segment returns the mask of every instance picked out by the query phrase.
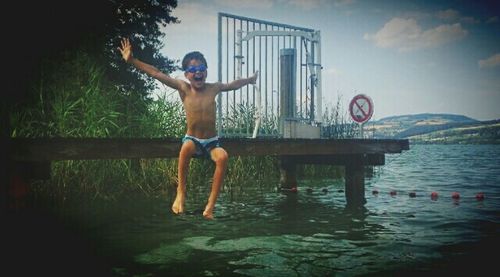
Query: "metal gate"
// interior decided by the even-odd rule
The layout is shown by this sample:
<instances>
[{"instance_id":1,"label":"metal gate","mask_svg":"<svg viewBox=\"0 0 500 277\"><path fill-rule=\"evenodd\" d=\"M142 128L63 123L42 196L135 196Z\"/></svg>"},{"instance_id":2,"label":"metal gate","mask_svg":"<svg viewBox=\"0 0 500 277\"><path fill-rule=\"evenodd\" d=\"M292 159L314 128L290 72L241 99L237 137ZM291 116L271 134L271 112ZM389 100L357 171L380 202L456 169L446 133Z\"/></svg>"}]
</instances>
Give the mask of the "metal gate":
<instances>
[{"instance_id":1,"label":"metal gate","mask_svg":"<svg viewBox=\"0 0 500 277\"><path fill-rule=\"evenodd\" d=\"M217 125L219 136L231 137L283 136L283 121L287 120L315 126L321 125L322 106L321 99L321 51L320 32L310 29L222 13L218 13L218 81L226 83L242 77L249 77L259 70L259 77L255 86L246 86L238 90L220 93L217 99L217 110L218 116ZM285 103L290 103L292 112L284 115L282 110ZM282 61L285 55L295 61L286 63L287 69L282 68ZM282 92L284 88L293 90L285 96L292 95L292 99L284 99L285 94ZM292 83L285 85L284 80Z\"/></svg>"}]
</instances>

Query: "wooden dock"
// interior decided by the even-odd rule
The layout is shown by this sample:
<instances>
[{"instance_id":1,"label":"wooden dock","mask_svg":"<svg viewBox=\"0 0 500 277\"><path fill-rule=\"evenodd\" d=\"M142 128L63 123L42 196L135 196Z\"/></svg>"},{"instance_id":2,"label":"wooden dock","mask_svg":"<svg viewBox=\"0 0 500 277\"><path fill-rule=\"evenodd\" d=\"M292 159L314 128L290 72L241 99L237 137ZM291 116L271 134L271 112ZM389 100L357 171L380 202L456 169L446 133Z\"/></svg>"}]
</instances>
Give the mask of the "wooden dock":
<instances>
[{"instance_id":1,"label":"wooden dock","mask_svg":"<svg viewBox=\"0 0 500 277\"><path fill-rule=\"evenodd\" d=\"M365 204L364 175L364 166L379 166L385 164L385 154L395 154L409 149L409 140L377 139L274 139L260 138L256 139L236 138L221 138L222 145L231 156L277 156L280 160L281 185L285 188L297 187L295 169L297 164L328 164L345 166L345 188L347 204L356 206ZM27 177L38 178L50 178L50 165L51 161L68 160L132 159L174 158L178 156L182 140L178 138L62 138L42 138L36 139L14 138L7 141L8 154L11 162L25 169Z\"/></svg>"}]
</instances>

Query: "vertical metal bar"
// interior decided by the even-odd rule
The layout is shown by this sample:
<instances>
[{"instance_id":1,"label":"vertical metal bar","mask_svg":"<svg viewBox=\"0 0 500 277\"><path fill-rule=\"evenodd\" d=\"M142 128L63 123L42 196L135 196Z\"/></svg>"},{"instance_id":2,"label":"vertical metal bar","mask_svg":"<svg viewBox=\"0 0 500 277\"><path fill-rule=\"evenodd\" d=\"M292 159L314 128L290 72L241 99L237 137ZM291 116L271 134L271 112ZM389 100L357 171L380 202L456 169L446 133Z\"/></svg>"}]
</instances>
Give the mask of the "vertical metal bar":
<instances>
[{"instance_id":1,"label":"vertical metal bar","mask_svg":"<svg viewBox=\"0 0 500 277\"><path fill-rule=\"evenodd\" d=\"M240 88L239 93L239 99L241 103L242 95L243 88ZM240 23L239 30L242 31L243 31L242 22L242 20L239 20L239 25ZM241 50L240 55L243 55L242 51ZM243 72L241 72L241 76L243 76ZM242 50L242 45L240 45L240 46ZM243 62L243 57L241 61ZM241 66L241 70L243 71L242 68ZM240 43L242 43L241 41L240 39Z\"/></svg>"},{"instance_id":2,"label":"vertical metal bar","mask_svg":"<svg viewBox=\"0 0 500 277\"><path fill-rule=\"evenodd\" d=\"M240 44L239 46L241 58L240 62L241 62L240 68L239 70L241 71L239 77L243 77L243 67L245 55L244 57L243 52L243 42L241 39L242 38L244 34L243 29L243 20L240 19L239 22L239 32L241 36L240 38ZM243 87L239 89L239 102L238 100L239 105L243 107L244 106L243 97L243 92L244 88ZM241 124L241 126L238 126L240 133L243 133L245 125L244 121L242 119Z\"/></svg>"},{"instance_id":3,"label":"vertical metal bar","mask_svg":"<svg viewBox=\"0 0 500 277\"><path fill-rule=\"evenodd\" d=\"M236 73L236 79L238 79L242 78L242 58L243 60L242 51L242 31L241 29L237 31L234 29L236 33L236 38L235 42L236 48L235 59L236 57L236 67L235 65ZM237 129L237 133L241 135L242 131L241 129L244 127L244 122L242 122L241 117L238 117L236 123ZM236 92L233 96L233 105L236 106ZM241 88L239 90L241 93Z\"/></svg>"},{"instance_id":4,"label":"vertical metal bar","mask_svg":"<svg viewBox=\"0 0 500 277\"><path fill-rule=\"evenodd\" d=\"M267 117L267 109L268 109L267 105L268 101L267 100L268 96L268 92L267 72L267 67L268 61L267 63L268 51L268 38L266 35L265 40L265 83L265 87L264 92L265 90L264 100L265 110L264 115L266 119ZM265 25L265 29L266 31L268 30L267 25ZM262 87L260 87L261 89L261 94L262 92Z\"/></svg>"},{"instance_id":5,"label":"vertical metal bar","mask_svg":"<svg viewBox=\"0 0 500 277\"><path fill-rule=\"evenodd\" d=\"M232 62L233 68L233 76L230 81L232 81L238 78L236 72L236 51L237 35L236 31L237 19L233 18L232 24L233 42L233 64ZM235 90L228 92L229 93L232 100L232 111L233 111L232 115L233 119L239 119L236 115L238 115L233 112L237 110L236 104L237 104L236 100L237 96ZM234 128L233 133L238 136L241 132L241 131L238 124L239 120L235 120L233 126L234 124Z\"/></svg>"},{"instance_id":6,"label":"vertical metal bar","mask_svg":"<svg viewBox=\"0 0 500 277\"><path fill-rule=\"evenodd\" d=\"M321 124L322 122L322 115L323 117L322 110L322 71L321 50L321 35L320 31L316 31L318 48L317 61L316 60L317 66L317 71L316 69L317 77L317 87L318 85L317 92L317 112L316 121Z\"/></svg>"},{"instance_id":7,"label":"vertical metal bar","mask_svg":"<svg viewBox=\"0 0 500 277\"><path fill-rule=\"evenodd\" d=\"M248 45L248 40L246 40L246 47L247 53L245 57L246 57L247 61L246 63L247 73L248 75L248 68L249 60L250 60L248 55L249 53L248 47L249 43ZM245 105L248 107L248 87L245 88L247 99L247 101ZM246 26L246 31L248 35L249 26L248 21L248 20L245 22L247 23Z\"/></svg>"},{"instance_id":8,"label":"vertical metal bar","mask_svg":"<svg viewBox=\"0 0 500 277\"><path fill-rule=\"evenodd\" d=\"M222 83L222 16L219 12L218 17L218 81ZM218 116L217 120L218 126L217 125L218 134L222 136L223 136L222 123L222 96L219 92L217 99L217 102Z\"/></svg>"},{"instance_id":9,"label":"vertical metal bar","mask_svg":"<svg viewBox=\"0 0 500 277\"><path fill-rule=\"evenodd\" d=\"M316 70L313 72L311 72L311 77L310 104L310 108L309 113L310 111L309 118L310 122L314 121L314 114L315 110L314 104L316 95L315 94L315 82L316 78L315 74ZM314 67L315 59L314 60L315 54L315 46L314 42L311 42L311 62L313 67Z\"/></svg>"},{"instance_id":10,"label":"vertical metal bar","mask_svg":"<svg viewBox=\"0 0 500 277\"><path fill-rule=\"evenodd\" d=\"M302 107L303 105L303 94L302 96L303 88L303 82L302 78L303 64L303 47L302 47L304 39L302 38L304 37L300 37L300 60L299 65L300 70L299 77L300 97L299 101L300 105L299 104L300 109L299 110L302 117L303 115Z\"/></svg>"},{"instance_id":11,"label":"vertical metal bar","mask_svg":"<svg viewBox=\"0 0 500 277\"><path fill-rule=\"evenodd\" d=\"M309 69L309 65L307 64L309 61L308 57L309 53L308 52L307 47L309 44L310 43L306 41L304 46L306 51L305 55L306 55L305 77L305 83L306 81L305 88L306 88L304 94L305 92L304 98L305 96L304 107L304 114L307 115L308 109L307 103L308 95L308 85L310 88L310 82L309 73L310 75Z\"/></svg>"},{"instance_id":12,"label":"vertical metal bar","mask_svg":"<svg viewBox=\"0 0 500 277\"><path fill-rule=\"evenodd\" d=\"M281 99L280 94L281 96L281 88L280 90L281 81L279 77L280 75L281 67L279 51L280 51L280 37L277 37L277 54L278 60L277 67L277 103L276 101L277 109L277 115L279 115L281 111L280 103L279 99ZM278 32L280 29L280 27L278 27Z\"/></svg>"},{"instance_id":13,"label":"vertical metal bar","mask_svg":"<svg viewBox=\"0 0 500 277\"><path fill-rule=\"evenodd\" d=\"M272 36L271 39L271 116L273 116L274 112L274 36ZM274 26L272 26L272 30L274 30Z\"/></svg>"},{"instance_id":14,"label":"vertical metal bar","mask_svg":"<svg viewBox=\"0 0 500 277\"><path fill-rule=\"evenodd\" d=\"M232 80L236 79L236 69L234 65L236 64L236 58L234 54L236 49L236 20L237 19L233 18L233 59L233 76ZM229 92L227 92L229 95L230 93L233 100L233 109L236 109L236 101L235 92L233 91ZM237 126L238 125L234 126L237 127ZM233 116L234 118L234 115Z\"/></svg>"},{"instance_id":15,"label":"vertical metal bar","mask_svg":"<svg viewBox=\"0 0 500 277\"><path fill-rule=\"evenodd\" d=\"M283 38L283 48L289 48L289 45L288 47L286 43L287 41L285 35ZM284 32L285 31L288 29L284 28Z\"/></svg>"},{"instance_id":16,"label":"vertical metal bar","mask_svg":"<svg viewBox=\"0 0 500 277\"><path fill-rule=\"evenodd\" d=\"M252 66L252 72L255 72L255 65L256 59L255 54L256 56L255 43L255 37L253 40L253 55ZM255 91L253 87L252 89L252 101L254 108L255 106ZM253 22L253 28L251 29L255 30L255 22Z\"/></svg>"},{"instance_id":17,"label":"vertical metal bar","mask_svg":"<svg viewBox=\"0 0 500 277\"><path fill-rule=\"evenodd\" d=\"M229 79L229 18L226 18L226 81L225 79L226 83L227 83ZM225 93L226 97L225 104L226 102L226 115L225 119L226 121L229 116L229 108L228 95L229 94Z\"/></svg>"},{"instance_id":18,"label":"vertical metal bar","mask_svg":"<svg viewBox=\"0 0 500 277\"><path fill-rule=\"evenodd\" d=\"M259 72L262 72L262 36L259 36ZM259 78L259 88L261 88L261 90L259 91L257 91L257 93L261 93L262 91L262 80L263 79ZM259 31L262 31L262 26L259 22ZM257 103L256 106L256 108L258 104L259 105L262 103ZM262 100L262 98L258 98L257 96L257 98ZM265 62L265 59L264 60Z\"/></svg>"},{"instance_id":19,"label":"vertical metal bar","mask_svg":"<svg viewBox=\"0 0 500 277\"><path fill-rule=\"evenodd\" d=\"M247 61L246 63L247 73L248 75L248 66L250 60L248 54L249 56L249 52L248 47L249 47L248 40L246 40L246 47L247 53L245 57L246 57ZM248 87L245 88L247 99L247 101L245 105L248 107ZM248 19L246 22L246 31L248 35L249 28Z\"/></svg>"}]
</instances>

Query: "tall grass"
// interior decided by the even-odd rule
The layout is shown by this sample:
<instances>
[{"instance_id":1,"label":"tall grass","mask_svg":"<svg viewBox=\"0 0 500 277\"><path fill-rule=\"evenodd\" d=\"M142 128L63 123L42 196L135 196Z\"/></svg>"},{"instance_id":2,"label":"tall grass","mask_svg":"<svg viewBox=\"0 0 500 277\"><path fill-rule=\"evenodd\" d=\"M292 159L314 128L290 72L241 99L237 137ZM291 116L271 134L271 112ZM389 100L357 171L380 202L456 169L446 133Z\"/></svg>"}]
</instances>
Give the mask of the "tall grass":
<instances>
[{"instance_id":1,"label":"tall grass","mask_svg":"<svg viewBox=\"0 0 500 277\"><path fill-rule=\"evenodd\" d=\"M353 138L357 135L359 131L356 125L343 109L342 98L343 97L339 96L335 104L327 105L326 104L325 111L323 114L323 124L321 132L323 138L327 138L338 139Z\"/></svg>"},{"instance_id":2,"label":"tall grass","mask_svg":"<svg viewBox=\"0 0 500 277\"><path fill-rule=\"evenodd\" d=\"M105 68L83 52L66 53L58 60L46 60L41 63L40 74L37 79L32 81L30 95L34 96L28 105L14 109L11 115L12 137L131 137L140 135L149 137L160 136L179 136L183 131L184 121L181 105L174 103L142 99L134 92L123 93L106 79ZM61 161L52 163L52 179L48 182L37 183L34 187L35 192L48 193L61 198L71 195L88 195L94 197L112 198L131 191L139 191L146 194L152 194L169 181L165 176L165 161L150 161L142 163L128 160L100 160L96 161ZM158 117L168 117L169 120L158 120ZM158 124L153 122L163 122Z\"/></svg>"}]
</instances>

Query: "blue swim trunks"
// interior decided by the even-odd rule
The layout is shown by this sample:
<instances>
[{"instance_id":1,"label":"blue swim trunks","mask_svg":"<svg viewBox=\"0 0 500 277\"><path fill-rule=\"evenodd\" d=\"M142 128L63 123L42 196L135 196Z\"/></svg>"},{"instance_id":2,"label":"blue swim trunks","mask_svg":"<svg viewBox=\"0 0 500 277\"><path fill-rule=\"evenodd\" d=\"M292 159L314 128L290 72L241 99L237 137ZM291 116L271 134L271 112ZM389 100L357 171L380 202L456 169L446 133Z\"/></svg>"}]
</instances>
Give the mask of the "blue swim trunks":
<instances>
[{"instance_id":1,"label":"blue swim trunks","mask_svg":"<svg viewBox=\"0 0 500 277\"><path fill-rule=\"evenodd\" d=\"M210 152L213 148L221 147L218 136L206 139L200 139L186 134L182 140L182 143L187 142L185 141L189 140L193 141L196 147L196 151L193 157L196 158L204 157L205 158L211 159Z\"/></svg>"}]
</instances>

